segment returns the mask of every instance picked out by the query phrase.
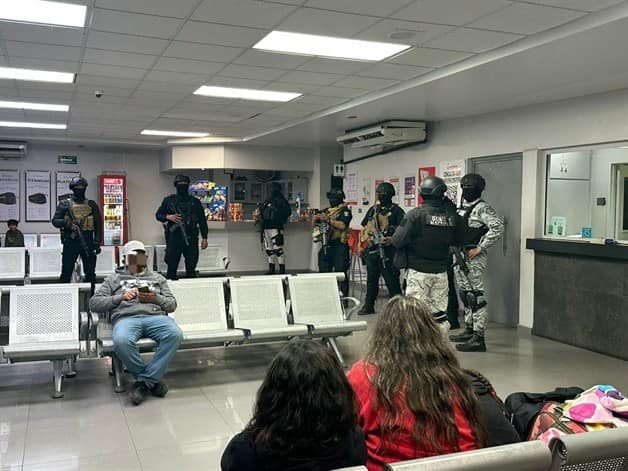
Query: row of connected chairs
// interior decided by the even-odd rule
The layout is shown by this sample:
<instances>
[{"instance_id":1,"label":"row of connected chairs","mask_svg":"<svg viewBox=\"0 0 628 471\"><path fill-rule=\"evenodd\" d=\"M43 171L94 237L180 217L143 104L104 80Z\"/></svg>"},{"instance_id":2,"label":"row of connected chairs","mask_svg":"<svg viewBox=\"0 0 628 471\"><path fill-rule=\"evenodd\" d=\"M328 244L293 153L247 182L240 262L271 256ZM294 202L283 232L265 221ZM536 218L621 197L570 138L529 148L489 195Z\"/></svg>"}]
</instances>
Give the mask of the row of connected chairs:
<instances>
[{"instance_id":1,"label":"row of connected chairs","mask_svg":"<svg viewBox=\"0 0 628 471\"><path fill-rule=\"evenodd\" d=\"M385 467L387 471L557 471L628 471L628 427L563 436L552 439L549 447L541 441L533 441L477 450L389 464ZM343 468L342 471L366 471L367 467L359 466L350 468Z\"/></svg>"},{"instance_id":2,"label":"row of connected chairs","mask_svg":"<svg viewBox=\"0 0 628 471\"><path fill-rule=\"evenodd\" d=\"M191 349L263 342L286 341L295 338L322 338L333 350L343 365L344 361L335 339L367 328L366 321L350 321L351 315L359 308L360 302L353 298L341 298L336 281L344 274L301 274L293 275L232 277L190 279L171 282L169 285L177 301L178 307L173 316L183 332L183 340L179 349ZM97 351L100 357L111 356L116 392L125 391L122 382L122 366L114 351L112 336L112 325L107 314L90 313L92 326L96 326ZM141 352L149 352L155 348L155 343L149 339L140 339L139 344ZM344 304L351 305L346 311Z\"/></svg>"},{"instance_id":3,"label":"row of connected chairs","mask_svg":"<svg viewBox=\"0 0 628 471\"><path fill-rule=\"evenodd\" d=\"M62 247L47 248L37 247L35 248L0 248L0 282L10 283L22 282L26 279L33 281L47 281L58 280L61 271ZM209 246L207 249L200 251L197 269L200 275L209 275L219 273L226 273L227 263L221 246ZM115 272L118 258L115 246L103 246L97 258L96 271L96 276L101 279ZM165 274L167 270L165 262L165 245L146 246L148 257L148 265L151 269ZM184 272L184 262L182 257L178 269L179 274Z\"/></svg>"}]
</instances>

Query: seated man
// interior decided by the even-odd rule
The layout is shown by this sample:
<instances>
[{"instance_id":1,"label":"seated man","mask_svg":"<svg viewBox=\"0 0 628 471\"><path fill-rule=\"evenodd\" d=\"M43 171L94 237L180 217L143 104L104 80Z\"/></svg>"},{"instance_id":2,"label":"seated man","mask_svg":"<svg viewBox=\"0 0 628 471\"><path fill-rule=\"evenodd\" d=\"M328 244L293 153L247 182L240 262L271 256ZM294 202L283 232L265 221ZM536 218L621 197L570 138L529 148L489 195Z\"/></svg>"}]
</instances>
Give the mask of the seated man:
<instances>
[{"instance_id":1,"label":"seated man","mask_svg":"<svg viewBox=\"0 0 628 471\"><path fill-rule=\"evenodd\" d=\"M90 309L95 312L110 312L113 325L113 338L115 353L136 380L129 394L134 404L139 405L149 393L158 397L164 397L169 389L162 380L167 368L182 340L182 332L173 319L166 315L176 309L176 301L168 286L165 278L147 268L147 259L144 243L137 241L130 241L123 248L125 269L107 277L90 301ZM149 338L157 342L158 346L150 363L145 366L136 343L141 338Z\"/></svg>"}]
</instances>

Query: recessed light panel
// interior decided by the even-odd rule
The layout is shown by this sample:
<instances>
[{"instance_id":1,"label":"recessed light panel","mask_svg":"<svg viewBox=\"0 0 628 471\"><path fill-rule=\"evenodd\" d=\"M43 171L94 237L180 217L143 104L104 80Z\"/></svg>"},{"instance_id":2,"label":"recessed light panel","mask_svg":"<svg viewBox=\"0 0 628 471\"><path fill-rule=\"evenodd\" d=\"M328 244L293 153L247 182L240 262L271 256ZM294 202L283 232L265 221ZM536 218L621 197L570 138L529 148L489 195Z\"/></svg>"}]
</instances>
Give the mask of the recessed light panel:
<instances>
[{"instance_id":1,"label":"recessed light panel","mask_svg":"<svg viewBox=\"0 0 628 471\"><path fill-rule=\"evenodd\" d=\"M75 73L58 72L28 69L4 67L0 67L0 79L9 79L29 81L65 83L74 83Z\"/></svg>"},{"instance_id":2,"label":"recessed light panel","mask_svg":"<svg viewBox=\"0 0 628 471\"><path fill-rule=\"evenodd\" d=\"M142 135L155 136L178 137L205 137L209 136L209 133L193 132L170 131L162 130L150 130L146 129L141 132Z\"/></svg>"},{"instance_id":3,"label":"recessed light panel","mask_svg":"<svg viewBox=\"0 0 628 471\"><path fill-rule=\"evenodd\" d=\"M410 48L411 46L390 43L386 43L316 35L278 31L273 31L252 47L256 49L277 52L325 57L329 58L371 61L380 61L397 54Z\"/></svg>"},{"instance_id":4,"label":"recessed light panel","mask_svg":"<svg viewBox=\"0 0 628 471\"><path fill-rule=\"evenodd\" d=\"M19 128L29 128L46 129L50 129L65 130L68 125L64 124L38 123L34 122L33 123L27 122L0 121L0 127Z\"/></svg>"},{"instance_id":5,"label":"recessed light panel","mask_svg":"<svg viewBox=\"0 0 628 471\"><path fill-rule=\"evenodd\" d=\"M82 5L40 0L2 0L0 10L0 20L53 25L84 28L87 7Z\"/></svg>"},{"instance_id":6,"label":"recessed light panel","mask_svg":"<svg viewBox=\"0 0 628 471\"><path fill-rule=\"evenodd\" d=\"M279 102L288 102L302 95L301 93L283 92L251 89L235 88L211 86L202 86L193 93L199 95L217 97L242 99L247 100Z\"/></svg>"},{"instance_id":7,"label":"recessed light panel","mask_svg":"<svg viewBox=\"0 0 628 471\"><path fill-rule=\"evenodd\" d=\"M21 102L5 101L0 101L0 108L11 109L34 110L45 111L49 111L68 112L70 106L66 105L44 104L38 103Z\"/></svg>"}]
</instances>

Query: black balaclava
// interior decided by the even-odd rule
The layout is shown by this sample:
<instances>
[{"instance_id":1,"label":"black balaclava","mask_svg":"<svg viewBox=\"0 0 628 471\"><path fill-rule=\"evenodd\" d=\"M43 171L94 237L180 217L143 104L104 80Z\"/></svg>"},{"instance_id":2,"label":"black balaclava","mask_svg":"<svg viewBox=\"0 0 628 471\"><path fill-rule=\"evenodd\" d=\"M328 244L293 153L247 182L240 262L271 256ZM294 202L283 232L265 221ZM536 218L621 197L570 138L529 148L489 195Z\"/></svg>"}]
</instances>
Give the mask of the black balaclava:
<instances>
[{"instance_id":1,"label":"black balaclava","mask_svg":"<svg viewBox=\"0 0 628 471\"><path fill-rule=\"evenodd\" d=\"M177 196L184 197L188 195L189 188L189 184L188 184L184 182L179 182L176 186L176 190Z\"/></svg>"},{"instance_id":2,"label":"black balaclava","mask_svg":"<svg viewBox=\"0 0 628 471\"><path fill-rule=\"evenodd\" d=\"M328 194L328 200L330 204L331 207L335 207L340 205L343 201L343 199L341 195L335 192L331 192L329 193Z\"/></svg>"},{"instance_id":3,"label":"black balaclava","mask_svg":"<svg viewBox=\"0 0 628 471\"><path fill-rule=\"evenodd\" d=\"M377 194L378 195L378 199L381 205L385 207L388 207L392 205L392 197L391 195L387 193L382 192Z\"/></svg>"},{"instance_id":4,"label":"black balaclava","mask_svg":"<svg viewBox=\"0 0 628 471\"><path fill-rule=\"evenodd\" d=\"M80 202L85 200L86 188L82 186L75 186L72 190L74 200Z\"/></svg>"},{"instance_id":5,"label":"black balaclava","mask_svg":"<svg viewBox=\"0 0 628 471\"><path fill-rule=\"evenodd\" d=\"M475 201L481 197L482 191L482 190L476 187L463 187L462 192L462 196L464 200L468 202L472 202Z\"/></svg>"}]
</instances>

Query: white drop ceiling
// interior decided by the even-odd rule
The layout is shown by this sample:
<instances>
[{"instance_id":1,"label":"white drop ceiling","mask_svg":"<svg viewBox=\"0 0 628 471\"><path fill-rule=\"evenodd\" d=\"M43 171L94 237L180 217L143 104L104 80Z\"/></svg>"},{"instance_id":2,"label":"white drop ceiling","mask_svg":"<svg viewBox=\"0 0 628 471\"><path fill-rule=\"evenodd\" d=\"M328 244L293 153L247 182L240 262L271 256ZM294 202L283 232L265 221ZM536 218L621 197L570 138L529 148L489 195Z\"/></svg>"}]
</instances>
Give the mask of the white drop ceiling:
<instances>
[{"instance_id":1,"label":"white drop ceiling","mask_svg":"<svg viewBox=\"0 0 628 471\"><path fill-rule=\"evenodd\" d=\"M68 114L35 111L0 110L0 120L57 122L69 124L66 131L22 130L0 128L0 138L59 138L74 142L165 145L167 138L139 135L143 129L163 129L209 133L227 137L251 137L320 117L326 113L356 106L412 83L441 69L469 62L468 70L483 63L482 57L496 53L496 49L524 43L547 32L597 15L626 2L617 0L199 0L75 0L89 7L87 28L78 29L0 22L0 65L78 73L76 83L66 85L0 80L0 100L69 104L72 108ZM347 61L255 51L251 47L273 29L408 44L415 46L407 52L379 63ZM304 93L300 99L282 104L194 96L193 92L202 84ZM389 118L398 118L404 110L383 106ZM417 108L414 119L428 118ZM101 99L94 97L95 89L105 92ZM309 133L308 143L317 133Z\"/></svg>"}]
</instances>

